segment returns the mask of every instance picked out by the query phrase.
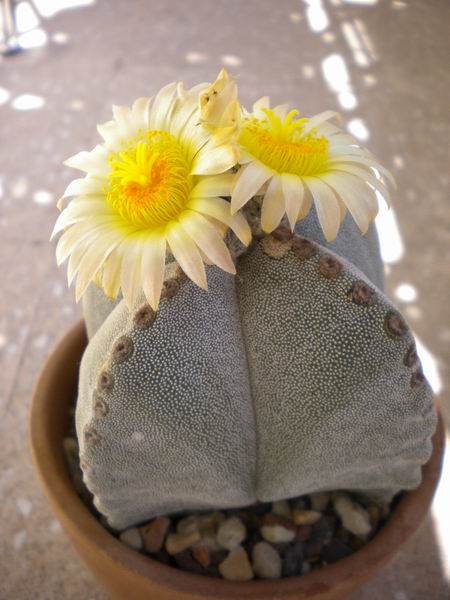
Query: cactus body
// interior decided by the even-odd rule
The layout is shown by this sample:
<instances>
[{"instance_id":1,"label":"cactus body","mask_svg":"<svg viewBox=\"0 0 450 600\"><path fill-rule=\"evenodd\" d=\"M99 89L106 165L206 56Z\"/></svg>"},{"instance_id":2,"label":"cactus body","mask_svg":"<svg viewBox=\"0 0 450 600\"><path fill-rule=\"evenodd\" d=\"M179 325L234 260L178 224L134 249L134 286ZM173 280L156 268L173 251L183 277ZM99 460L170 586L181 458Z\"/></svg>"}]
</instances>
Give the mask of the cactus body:
<instances>
[{"instance_id":1,"label":"cactus body","mask_svg":"<svg viewBox=\"0 0 450 600\"><path fill-rule=\"evenodd\" d=\"M420 370L411 333L398 313L382 293L382 270L374 231L362 238L348 217L335 243L325 245L314 212L297 227L302 236L271 235L257 241L238 259L236 279L213 267L208 272L209 292L204 292L187 280L171 283L156 315L140 301L130 315L123 301L111 302L92 286L84 304L90 341L82 361L77 412L77 425L84 476L100 510L114 527L122 528L163 513L249 505L257 500L270 501L322 490L351 489L385 499L420 482L420 466L429 458L436 417L432 408L431 391Z\"/></svg>"}]
</instances>

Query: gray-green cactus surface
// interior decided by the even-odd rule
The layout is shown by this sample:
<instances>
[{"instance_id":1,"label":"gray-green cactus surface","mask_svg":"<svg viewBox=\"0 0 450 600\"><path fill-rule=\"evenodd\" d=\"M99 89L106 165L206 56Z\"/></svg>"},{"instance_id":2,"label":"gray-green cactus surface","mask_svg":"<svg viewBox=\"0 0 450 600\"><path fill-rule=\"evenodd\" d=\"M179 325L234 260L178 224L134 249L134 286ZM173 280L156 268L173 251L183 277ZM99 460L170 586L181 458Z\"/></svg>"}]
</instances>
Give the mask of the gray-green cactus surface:
<instances>
[{"instance_id":1,"label":"gray-green cactus surface","mask_svg":"<svg viewBox=\"0 0 450 600\"><path fill-rule=\"evenodd\" d=\"M347 218L335 243L325 245L314 213L298 225L296 237L281 229L256 241L238 258L236 278L213 267L208 269L209 292L205 292L183 277L169 275L159 311L155 314L141 298L130 314L123 301L110 302L93 285L83 305L90 339L81 366L77 421L82 466L86 483L95 496L95 504L113 527L123 528L163 513L242 506L325 490L353 489L383 500L420 484L421 466L429 458L436 421L431 392L421 370L412 335L403 318L382 293L382 267L373 230L363 238Z\"/></svg>"}]
</instances>

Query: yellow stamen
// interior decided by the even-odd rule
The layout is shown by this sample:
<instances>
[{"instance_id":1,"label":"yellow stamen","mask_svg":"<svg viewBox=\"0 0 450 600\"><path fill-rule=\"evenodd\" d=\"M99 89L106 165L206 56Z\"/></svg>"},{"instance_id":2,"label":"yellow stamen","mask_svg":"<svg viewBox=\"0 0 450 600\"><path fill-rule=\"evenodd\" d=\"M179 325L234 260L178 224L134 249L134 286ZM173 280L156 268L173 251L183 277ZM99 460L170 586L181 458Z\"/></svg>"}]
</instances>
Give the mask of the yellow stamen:
<instances>
[{"instance_id":1,"label":"yellow stamen","mask_svg":"<svg viewBox=\"0 0 450 600\"><path fill-rule=\"evenodd\" d=\"M110 160L109 188L105 191L109 202L126 222L146 229L160 227L178 216L185 207L192 187L192 178L189 174L190 166L180 145L174 136L167 132L150 130L131 140L126 150L112 154Z\"/></svg>"},{"instance_id":2,"label":"yellow stamen","mask_svg":"<svg viewBox=\"0 0 450 600\"><path fill-rule=\"evenodd\" d=\"M305 124L310 120L305 118L293 120L299 113L295 110L290 111L283 122L271 109L262 109L267 118L261 119L254 117L244 120L239 137L239 144L257 159L267 166L280 173L289 173L301 176L315 175L322 172L328 158L328 141L326 137L317 135L314 129L308 133L303 132Z\"/></svg>"}]
</instances>

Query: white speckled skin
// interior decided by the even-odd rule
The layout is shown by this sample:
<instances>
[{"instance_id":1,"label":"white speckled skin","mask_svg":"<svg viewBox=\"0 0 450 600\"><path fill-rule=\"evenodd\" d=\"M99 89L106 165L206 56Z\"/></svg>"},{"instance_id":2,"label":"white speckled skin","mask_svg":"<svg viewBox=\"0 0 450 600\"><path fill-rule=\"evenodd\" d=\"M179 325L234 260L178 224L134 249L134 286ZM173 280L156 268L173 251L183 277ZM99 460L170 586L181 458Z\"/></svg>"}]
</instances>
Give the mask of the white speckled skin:
<instances>
[{"instance_id":1,"label":"white speckled skin","mask_svg":"<svg viewBox=\"0 0 450 600\"><path fill-rule=\"evenodd\" d=\"M111 303L92 285L84 305L90 341L82 361L77 414L77 428L86 483L95 495L95 503L113 527L123 528L163 513L249 505L257 500L270 501L322 490L352 489L384 499L403 489L413 488L420 482L420 467L430 456L432 434L437 423L427 382L411 387L411 378L418 367L404 365L405 354L414 342L408 329L400 336L389 336L384 329L385 316L394 309L379 289L383 281L375 233L362 237L347 218L337 240L330 247L353 262L339 258L343 268L334 280L323 276L318 268L321 255L331 255L322 245L307 261L299 258L288 241L270 241L284 256L273 259L269 245L256 241L239 260L236 279L215 268L208 268L209 293L184 280L174 298L163 299L155 321L146 329L137 329L123 301ZM370 304L357 304L347 296L355 281L364 281L374 291ZM323 242L314 214L298 226L304 236ZM132 340L133 352L118 363L112 348L122 336ZM99 376L104 368L114 379L98 389ZM100 410L93 411L93 399L100 399Z\"/></svg>"},{"instance_id":2,"label":"white speckled skin","mask_svg":"<svg viewBox=\"0 0 450 600\"><path fill-rule=\"evenodd\" d=\"M418 486L421 476L420 467L431 455L430 437L435 429L436 419L431 402L431 391L426 382L414 390L410 384L413 369L404 365L403 360L414 339L409 331L399 339L389 338L384 329L385 316L393 308L379 290L370 305L359 305L346 298L355 281L370 282L357 269L341 260L345 267L336 279L329 280L318 273L321 252L306 261L299 260L291 250L281 259L274 259L264 253L261 243L256 245L241 258L237 288L257 421L257 497L261 501L277 500L307 493L327 490L350 489L388 498L400 490Z\"/></svg>"},{"instance_id":3,"label":"white speckled skin","mask_svg":"<svg viewBox=\"0 0 450 600\"><path fill-rule=\"evenodd\" d=\"M209 273L209 294L186 280L174 298L162 300L155 323L146 331L136 328L124 302L119 303L90 341L82 360L76 420L84 473L87 485L95 495L96 506L115 528L122 528L158 514L174 512L183 509L204 509L242 505L255 502L256 428L233 276L212 268ZM99 392L109 410L105 416L97 417L92 408L99 375L105 365L114 380L112 390ZM116 363L111 352L114 342L123 335L130 336L134 347L132 355L123 362ZM97 444L88 444L85 429L95 431Z\"/></svg>"}]
</instances>

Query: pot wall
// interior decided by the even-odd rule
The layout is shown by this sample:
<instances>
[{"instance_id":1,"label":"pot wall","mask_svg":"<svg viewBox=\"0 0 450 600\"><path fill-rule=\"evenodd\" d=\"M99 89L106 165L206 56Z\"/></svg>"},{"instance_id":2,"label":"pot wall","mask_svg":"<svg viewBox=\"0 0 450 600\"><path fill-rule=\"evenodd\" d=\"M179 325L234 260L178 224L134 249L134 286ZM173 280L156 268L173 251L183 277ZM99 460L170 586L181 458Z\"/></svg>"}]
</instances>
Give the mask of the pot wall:
<instances>
[{"instance_id":1,"label":"pot wall","mask_svg":"<svg viewBox=\"0 0 450 600\"><path fill-rule=\"evenodd\" d=\"M275 581L231 582L190 574L157 562L128 548L107 532L81 501L70 480L63 452L63 441L69 426L69 408L76 392L79 363L86 344L85 325L81 321L67 333L45 364L35 390L31 409L30 440L34 461L45 491L61 524L84 561L114 598L121 600L205 600L210 599L221 600L240 599L279 600L290 599L336 600L345 598L372 577L391 559L418 528L429 508L440 475L444 443L444 434L441 419L433 440L434 448L432 457L423 470L423 481L419 488L405 495L398 504L389 521L378 535L368 544L350 557L307 575Z\"/></svg>"}]
</instances>

